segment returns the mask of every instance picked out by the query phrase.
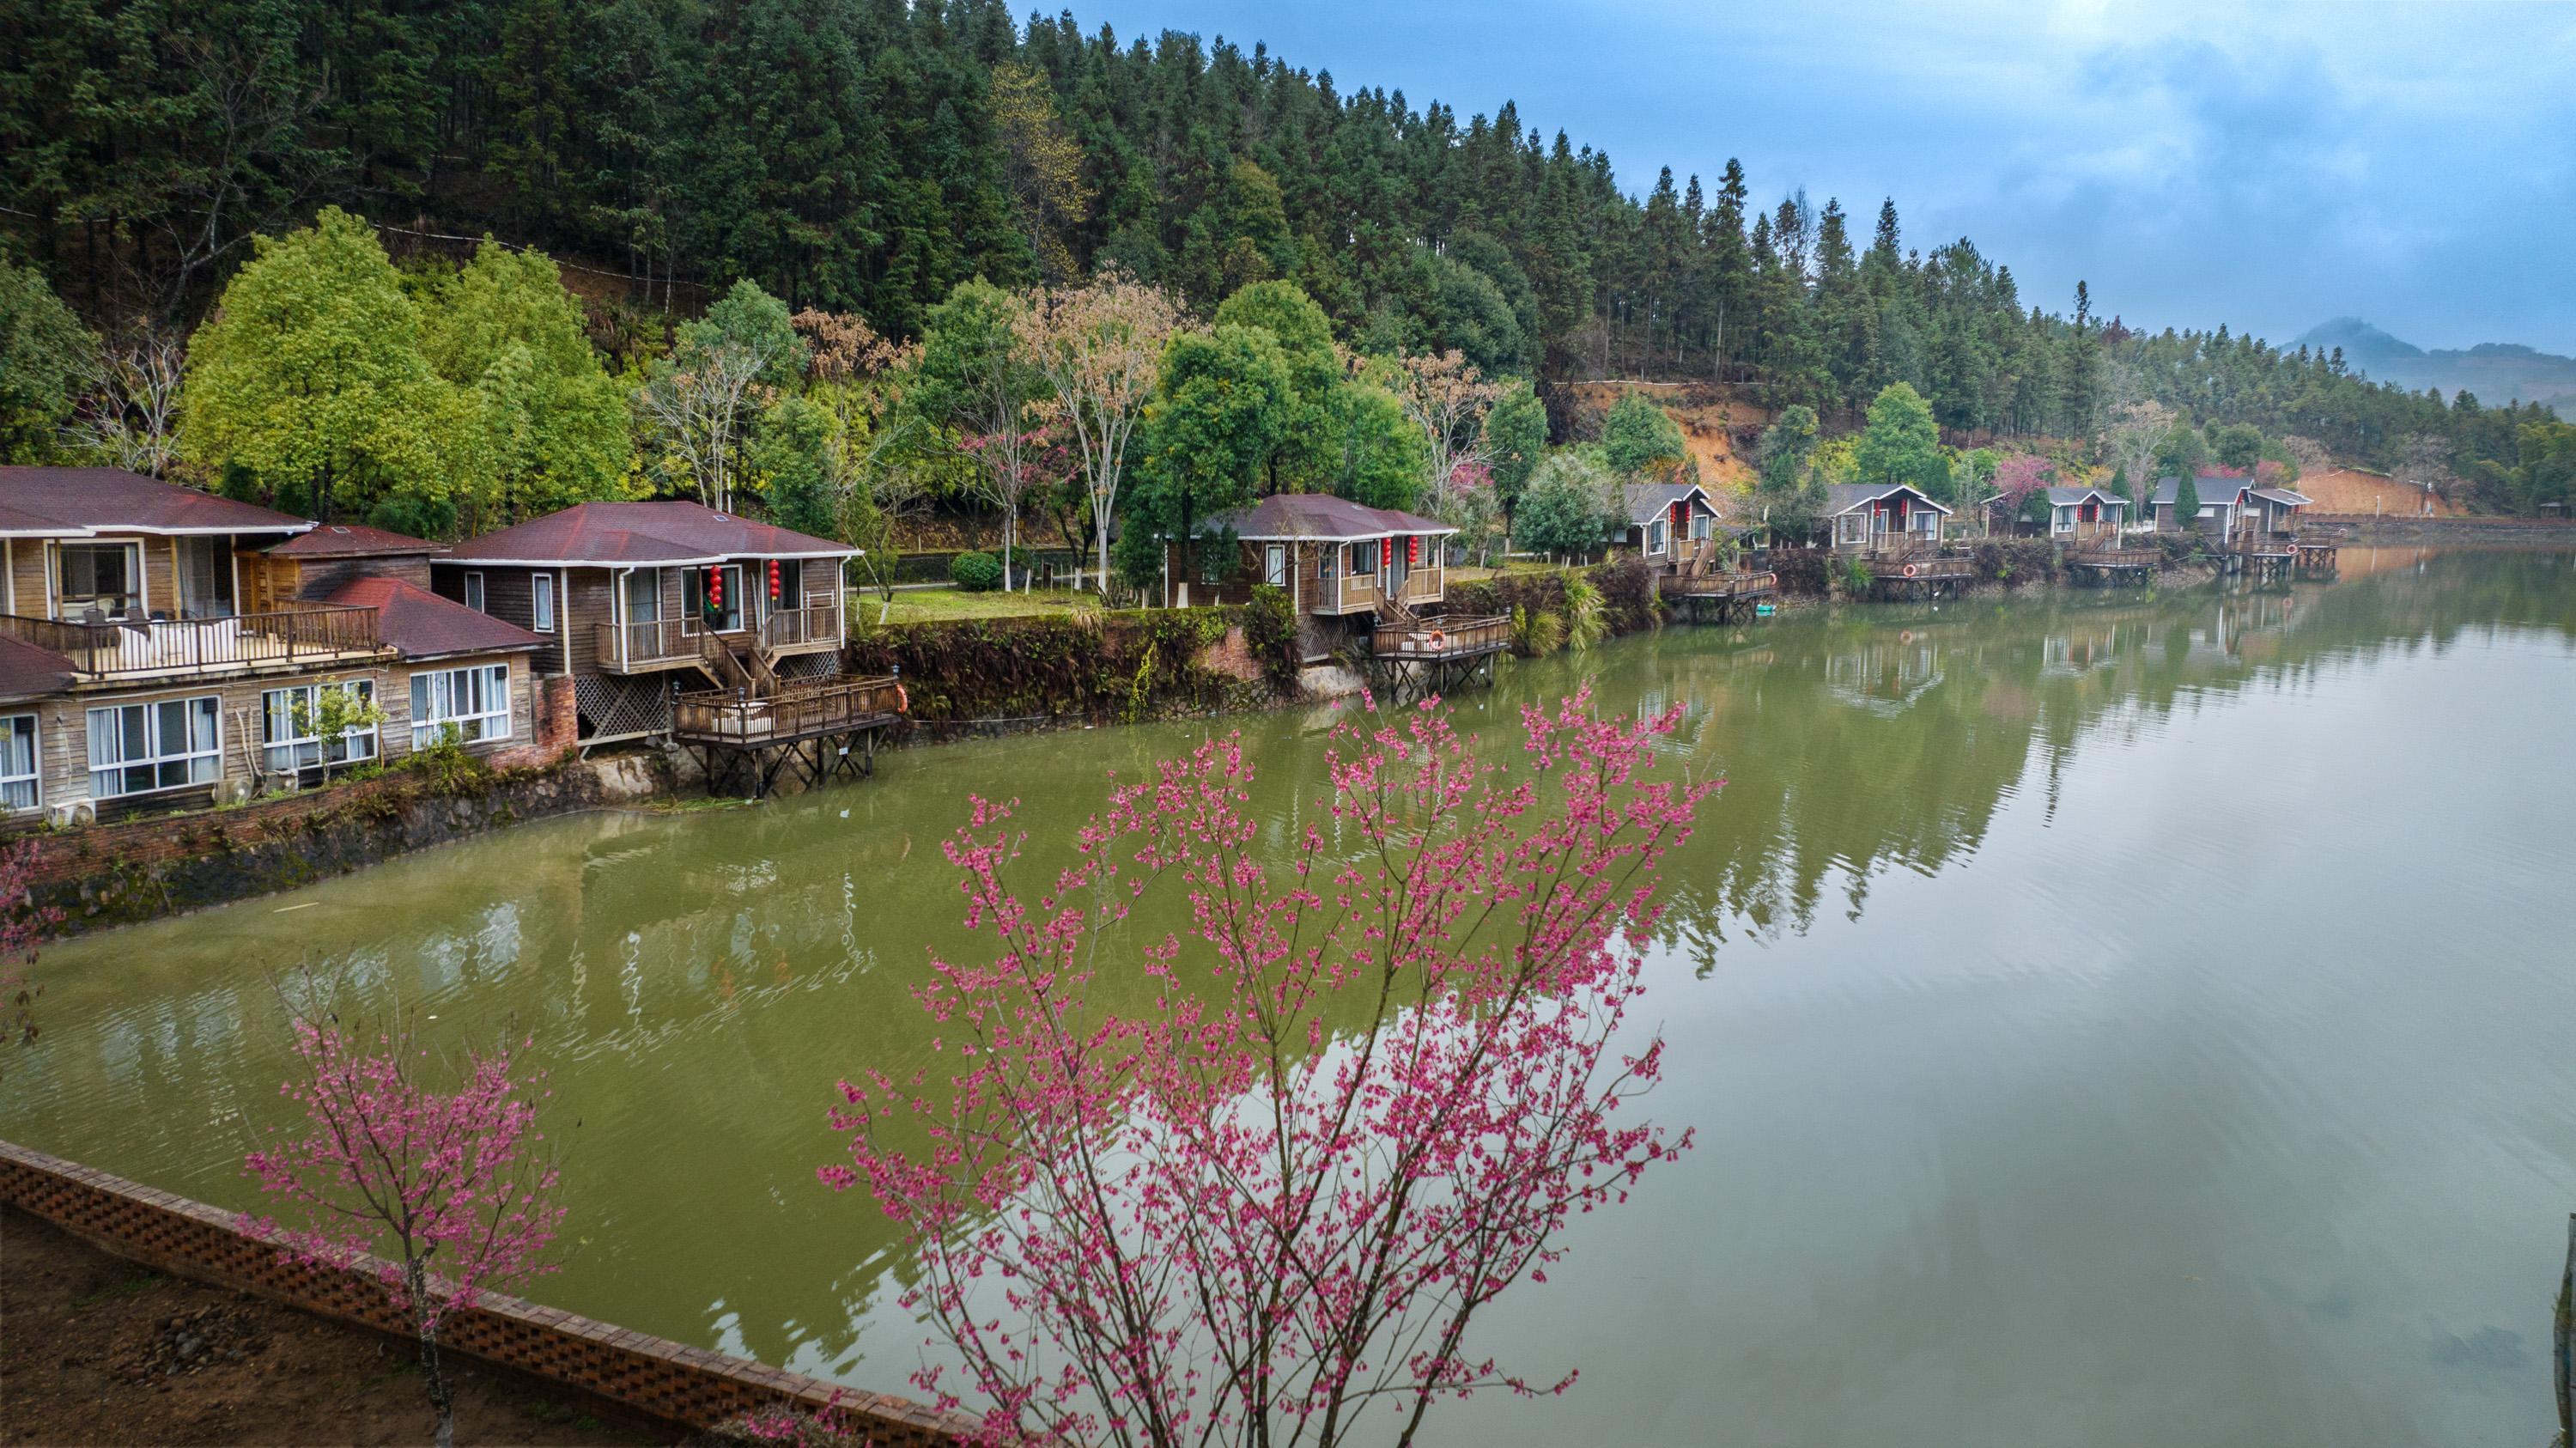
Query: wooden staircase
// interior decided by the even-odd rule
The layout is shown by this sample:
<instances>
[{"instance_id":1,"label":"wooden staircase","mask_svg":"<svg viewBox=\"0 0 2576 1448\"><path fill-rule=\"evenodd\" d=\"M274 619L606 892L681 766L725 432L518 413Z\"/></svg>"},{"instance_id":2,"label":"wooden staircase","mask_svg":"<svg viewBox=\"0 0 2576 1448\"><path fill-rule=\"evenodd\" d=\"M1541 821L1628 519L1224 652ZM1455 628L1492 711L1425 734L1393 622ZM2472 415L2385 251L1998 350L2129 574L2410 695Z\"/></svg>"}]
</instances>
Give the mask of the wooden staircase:
<instances>
[{"instance_id":1,"label":"wooden staircase","mask_svg":"<svg viewBox=\"0 0 2576 1448\"><path fill-rule=\"evenodd\" d=\"M775 698L780 691L780 680L767 653L755 645L738 649L723 636L712 633L699 634L700 648L698 660L701 670L721 688L733 691L741 698Z\"/></svg>"}]
</instances>

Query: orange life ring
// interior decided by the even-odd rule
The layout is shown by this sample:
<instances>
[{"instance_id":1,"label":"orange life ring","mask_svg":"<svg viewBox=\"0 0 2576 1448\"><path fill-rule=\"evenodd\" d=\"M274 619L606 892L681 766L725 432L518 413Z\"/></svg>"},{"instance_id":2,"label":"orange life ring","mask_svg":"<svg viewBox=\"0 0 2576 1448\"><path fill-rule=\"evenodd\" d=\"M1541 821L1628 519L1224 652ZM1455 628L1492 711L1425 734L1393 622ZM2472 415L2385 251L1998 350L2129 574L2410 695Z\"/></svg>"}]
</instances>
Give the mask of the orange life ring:
<instances>
[{"instance_id":1,"label":"orange life ring","mask_svg":"<svg viewBox=\"0 0 2576 1448\"><path fill-rule=\"evenodd\" d=\"M901 714L908 714L908 694L905 687L898 681L896 687L896 700L897 704L896 713Z\"/></svg>"},{"instance_id":2,"label":"orange life ring","mask_svg":"<svg viewBox=\"0 0 2576 1448\"><path fill-rule=\"evenodd\" d=\"M1429 643L1432 648L1437 650L1443 647L1445 643L1445 636L1442 631L1435 629L1429 634Z\"/></svg>"},{"instance_id":3,"label":"orange life ring","mask_svg":"<svg viewBox=\"0 0 2576 1448\"><path fill-rule=\"evenodd\" d=\"M1916 577L1918 570L1917 565L1908 562L1902 569L1903 576L1910 579Z\"/></svg>"}]
</instances>

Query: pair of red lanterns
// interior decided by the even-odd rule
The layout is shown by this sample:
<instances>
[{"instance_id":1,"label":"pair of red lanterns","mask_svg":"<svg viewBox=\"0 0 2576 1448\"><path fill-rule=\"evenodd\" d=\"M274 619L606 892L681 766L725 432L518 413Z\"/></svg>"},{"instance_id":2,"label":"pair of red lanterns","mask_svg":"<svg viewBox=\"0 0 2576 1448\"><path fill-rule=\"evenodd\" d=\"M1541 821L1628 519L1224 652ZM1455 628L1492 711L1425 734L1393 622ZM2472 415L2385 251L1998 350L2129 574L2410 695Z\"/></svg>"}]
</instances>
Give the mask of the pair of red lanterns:
<instances>
[{"instance_id":1,"label":"pair of red lanterns","mask_svg":"<svg viewBox=\"0 0 2576 1448\"><path fill-rule=\"evenodd\" d=\"M723 567L709 566L705 571L705 591L709 607L721 610L724 606ZM781 597L781 565L779 560L772 559L767 561L767 581L768 595L773 604Z\"/></svg>"}]
</instances>

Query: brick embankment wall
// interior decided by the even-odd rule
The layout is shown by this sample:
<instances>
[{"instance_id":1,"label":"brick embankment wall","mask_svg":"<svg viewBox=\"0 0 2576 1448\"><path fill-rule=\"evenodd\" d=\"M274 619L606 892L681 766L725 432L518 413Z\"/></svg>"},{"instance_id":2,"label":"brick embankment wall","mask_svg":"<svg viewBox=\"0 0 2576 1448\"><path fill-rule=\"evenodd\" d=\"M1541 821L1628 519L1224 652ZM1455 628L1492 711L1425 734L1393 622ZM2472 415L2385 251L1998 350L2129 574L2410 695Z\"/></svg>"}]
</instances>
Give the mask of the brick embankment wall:
<instances>
[{"instance_id":1,"label":"brick embankment wall","mask_svg":"<svg viewBox=\"0 0 2576 1448\"><path fill-rule=\"evenodd\" d=\"M2431 517L2406 515L2336 514L2307 513L2299 519L2302 533L2320 534L2353 544L2445 544L2508 547L2576 547L2576 521L2484 516Z\"/></svg>"},{"instance_id":2,"label":"brick embankment wall","mask_svg":"<svg viewBox=\"0 0 2576 1448\"><path fill-rule=\"evenodd\" d=\"M751 1412L784 1408L831 1414L857 1437L885 1448L940 1448L965 1441L972 1421L898 1396L863 1392L496 1294L483 1294L475 1306L445 1317L441 1348L593 1395L630 1412L685 1430L708 1429ZM115 1255L185 1278L227 1286L360 1326L408 1338L409 1328L367 1262L349 1271L282 1262L276 1249L241 1232L235 1214L8 1143L0 1143L0 1202L43 1218Z\"/></svg>"}]
</instances>

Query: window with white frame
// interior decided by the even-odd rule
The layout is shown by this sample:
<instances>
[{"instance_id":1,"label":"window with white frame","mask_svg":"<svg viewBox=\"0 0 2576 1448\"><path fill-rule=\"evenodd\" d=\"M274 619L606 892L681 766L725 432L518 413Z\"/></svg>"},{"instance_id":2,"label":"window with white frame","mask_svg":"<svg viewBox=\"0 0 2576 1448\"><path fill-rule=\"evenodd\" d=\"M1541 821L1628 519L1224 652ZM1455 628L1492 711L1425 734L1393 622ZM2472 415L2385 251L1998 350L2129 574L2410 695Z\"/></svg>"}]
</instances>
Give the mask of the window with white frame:
<instances>
[{"instance_id":1,"label":"window with white frame","mask_svg":"<svg viewBox=\"0 0 2576 1448\"><path fill-rule=\"evenodd\" d=\"M343 729L336 738L325 741L318 734L325 690L346 689L361 703L371 706L375 700L373 680L359 679L336 684L304 684L263 692L262 737L265 769L276 774L317 767L327 759L333 764L374 759L379 749L378 728L372 723Z\"/></svg>"},{"instance_id":2,"label":"window with white frame","mask_svg":"<svg viewBox=\"0 0 2576 1448\"><path fill-rule=\"evenodd\" d=\"M1267 544L1264 553L1264 577L1267 587L1282 588L1288 586L1287 549L1281 544Z\"/></svg>"},{"instance_id":3,"label":"window with white frame","mask_svg":"<svg viewBox=\"0 0 2576 1448\"><path fill-rule=\"evenodd\" d=\"M93 543L59 543L56 550L56 594L59 616L75 620L93 605L110 617L121 618L139 613L142 604L141 545L127 542Z\"/></svg>"},{"instance_id":4,"label":"window with white frame","mask_svg":"<svg viewBox=\"0 0 2576 1448\"><path fill-rule=\"evenodd\" d=\"M105 798L213 783L222 778L220 697L208 696L89 709L87 717L92 796Z\"/></svg>"},{"instance_id":5,"label":"window with white frame","mask_svg":"<svg viewBox=\"0 0 2576 1448\"><path fill-rule=\"evenodd\" d=\"M479 612L485 611L485 575L478 571L469 571L463 575L462 596L466 606Z\"/></svg>"},{"instance_id":6,"label":"window with white frame","mask_svg":"<svg viewBox=\"0 0 2576 1448\"><path fill-rule=\"evenodd\" d=\"M1862 542L1867 520L1858 514L1844 514L1837 519L1838 540L1845 543Z\"/></svg>"},{"instance_id":7,"label":"window with white frame","mask_svg":"<svg viewBox=\"0 0 2576 1448\"><path fill-rule=\"evenodd\" d=\"M0 807L10 811L32 810L39 806L41 798L37 716L31 713L0 717Z\"/></svg>"},{"instance_id":8,"label":"window with white frame","mask_svg":"<svg viewBox=\"0 0 2576 1448\"><path fill-rule=\"evenodd\" d=\"M555 627L555 578L552 574L536 573L531 576L532 630L538 632L553 632Z\"/></svg>"},{"instance_id":9,"label":"window with white frame","mask_svg":"<svg viewBox=\"0 0 2576 1448\"><path fill-rule=\"evenodd\" d=\"M1648 525L1646 532L1645 551L1649 553L1663 553L1666 549L1668 523L1660 518Z\"/></svg>"},{"instance_id":10,"label":"window with white frame","mask_svg":"<svg viewBox=\"0 0 2576 1448\"><path fill-rule=\"evenodd\" d=\"M2063 534L2074 532L2076 527L2076 509L2070 505L2061 505L2053 509L2053 531Z\"/></svg>"},{"instance_id":11,"label":"window with white frame","mask_svg":"<svg viewBox=\"0 0 2576 1448\"><path fill-rule=\"evenodd\" d=\"M460 742L471 743L509 738L511 730L509 682L506 663L413 673L411 680L412 745L416 749L434 744L452 725Z\"/></svg>"}]
</instances>

